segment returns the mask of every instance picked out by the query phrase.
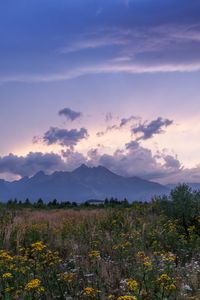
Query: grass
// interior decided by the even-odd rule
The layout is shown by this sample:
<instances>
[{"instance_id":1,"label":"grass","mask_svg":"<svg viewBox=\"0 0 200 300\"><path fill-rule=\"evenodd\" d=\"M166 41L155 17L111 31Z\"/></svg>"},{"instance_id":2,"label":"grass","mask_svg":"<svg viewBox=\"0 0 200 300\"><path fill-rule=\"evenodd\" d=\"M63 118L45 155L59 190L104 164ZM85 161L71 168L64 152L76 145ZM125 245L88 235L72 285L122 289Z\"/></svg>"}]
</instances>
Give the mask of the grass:
<instances>
[{"instance_id":1,"label":"grass","mask_svg":"<svg viewBox=\"0 0 200 300\"><path fill-rule=\"evenodd\" d=\"M194 217L194 224L188 224L186 235L185 228L180 219L169 216L161 203L153 202L149 204L136 203L128 208L118 207L99 209L61 209L57 210L37 209L14 209L2 208L0 212L0 299L94 299L139 300L146 299L150 300L163 299L200 299L200 263L199 259L200 233L200 219L198 212Z\"/></svg>"}]
</instances>

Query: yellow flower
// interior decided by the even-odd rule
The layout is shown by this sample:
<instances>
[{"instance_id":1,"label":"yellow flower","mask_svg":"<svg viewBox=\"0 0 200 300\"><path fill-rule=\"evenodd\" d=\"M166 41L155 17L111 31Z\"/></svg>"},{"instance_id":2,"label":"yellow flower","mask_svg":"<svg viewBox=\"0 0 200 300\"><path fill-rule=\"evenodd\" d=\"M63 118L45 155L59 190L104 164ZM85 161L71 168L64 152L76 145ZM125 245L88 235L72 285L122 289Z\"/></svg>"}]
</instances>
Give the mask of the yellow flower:
<instances>
[{"instance_id":1,"label":"yellow flower","mask_svg":"<svg viewBox=\"0 0 200 300\"><path fill-rule=\"evenodd\" d=\"M176 285L173 283L172 283L166 288L169 290L175 290L176 289Z\"/></svg>"},{"instance_id":2,"label":"yellow flower","mask_svg":"<svg viewBox=\"0 0 200 300\"><path fill-rule=\"evenodd\" d=\"M140 293L142 297L147 297L148 295L147 291L143 289L142 289Z\"/></svg>"},{"instance_id":3,"label":"yellow flower","mask_svg":"<svg viewBox=\"0 0 200 300\"><path fill-rule=\"evenodd\" d=\"M86 287L85 289L84 287L83 294L85 296L93 296L93 298L96 294L96 292L94 288L90 287Z\"/></svg>"},{"instance_id":4,"label":"yellow flower","mask_svg":"<svg viewBox=\"0 0 200 300\"><path fill-rule=\"evenodd\" d=\"M9 293L9 292L13 291L14 288L12 287L7 287L6 289L5 287L5 291L4 289L5 293Z\"/></svg>"},{"instance_id":5,"label":"yellow flower","mask_svg":"<svg viewBox=\"0 0 200 300\"><path fill-rule=\"evenodd\" d=\"M3 250L0 250L0 260L10 261L13 260L13 257L9 255L10 254Z\"/></svg>"},{"instance_id":6,"label":"yellow flower","mask_svg":"<svg viewBox=\"0 0 200 300\"><path fill-rule=\"evenodd\" d=\"M111 294L109 295L108 295L107 299L114 299L115 296Z\"/></svg>"},{"instance_id":7,"label":"yellow flower","mask_svg":"<svg viewBox=\"0 0 200 300\"><path fill-rule=\"evenodd\" d=\"M100 252L96 250L94 250L90 252L89 255L90 258L100 258Z\"/></svg>"},{"instance_id":8,"label":"yellow flower","mask_svg":"<svg viewBox=\"0 0 200 300\"><path fill-rule=\"evenodd\" d=\"M42 292L43 294L45 290L44 287L39 287L38 290L38 292L42 294Z\"/></svg>"},{"instance_id":9,"label":"yellow flower","mask_svg":"<svg viewBox=\"0 0 200 300\"><path fill-rule=\"evenodd\" d=\"M116 299L118 300L136 300L138 299L134 296L131 296L127 295L125 296L121 296Z\"/></svg>"},{"instance_id":10,"label":"yellow flower","mask_svg":"<svg viewBox=\"0 0 200 300\"><path fill-rule=\"evenodd\" d=\"M138 287L138 285L137 281L131 278L130 278L128 279L127 280L127 285L130 291L136 291Z\"/></svg>"},{"instance_id":11,"label":"yellow flower","mask_svg":"<svg viewBox=\"0 0 200 300\"><path fill-rule=\"evenodd\" d=\"M75 276L75 274L73 273L64 273L62 277L64 281L68 282L72 282L74 280Z\"/></svg>"},{"instance_id":12,"label":"yellow flower","mask_svg":"<svg viewBox=\"0 0 200 300\"><path fill-rule=\"evenodd\" d=\"M152 268L152 263L149 257L145 257L144 260L143 264L144 266L144 267L148 268Z\"/></svg>"},{"instance_id":13,"label":"yellow flower","mask_svg":"<svg viewBox=\"0 0 200 300\"><path fill-rule=\"evenodd\" d=\"M41 284L41 281L38 279L33 279L28 283L26 284L25 289L27 290L31 290L39 288Z\"/></svg>"},{"instance_id":14,"label":"yellow flower","mask_svg":"<svg viewBox=\"0 0 200 300\"><path fill-rule=\"evenodd\" d=\"M33 243L31 246L33 251L38 251L39 252L45 249L46 248L46 244L45 246L44 243L40 241L39 242Z\"/></svg>"},{"instance_id":15,"label":"yellow flower","mask_svg":"<svg viewBox=\"0 0 200 300\"><path fill-rule=\"evenodd\" d=\"M137 254L138 257L143 258L145 257L145 253L143 251L139 251Z\"/></svg>"},{"instance_id":16,"label":"yellow flower","mask_svg":"<svg viewBox=\"0 0 200 300\"><path fill-rule=\"evenodd\" d=\"M171 278L165 273L164 273L159 277L158 281L159 279L159 282L165 283L171 280Z\"/></svg>"},{"instance_id":17,"label":"yellow flower","mask_svg":"<svg viewBox=\"0 0 200 300\"><path fill-rule=\"evenodd\" d=\"M171 261L172 262L176 260L176 256L172 253L168 252L168 253L162 255L164 261L166 261L170 262Z\"/></svg>"},{"instance_id":18,"label":"yellow flower","mask_svg":"<svg viewBox=\"0 0 200 300\"><path fill-rule=\"evenodd\" d=\"M2 278L6 279L7 278L12 278L13 277L11 273L4 273L2 276Z\"/></svg>"}]
</instances>

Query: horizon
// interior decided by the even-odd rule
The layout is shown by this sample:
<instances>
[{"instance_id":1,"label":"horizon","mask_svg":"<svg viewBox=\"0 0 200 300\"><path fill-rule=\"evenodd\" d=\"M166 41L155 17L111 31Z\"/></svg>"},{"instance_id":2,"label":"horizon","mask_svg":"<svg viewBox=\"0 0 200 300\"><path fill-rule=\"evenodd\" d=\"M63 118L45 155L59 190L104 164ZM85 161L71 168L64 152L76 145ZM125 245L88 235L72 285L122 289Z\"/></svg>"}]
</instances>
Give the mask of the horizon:
<instances>
[{"instance_id":1,"label":"horizon","mask_svg":"<svg viewBox=\"0 0 200 300\"><path fill-rule=\"evenodd\" d=\"M119 175L127 177L137 177L162 184L186 182L191 183L200 183L200 143L199 139L200 123L199 77L200 73L200 2L185 0L113 0L109 1L53 0L30 0L27 5L25 0L16 1L3 1L0 13L0 36L1 40L0 55L0 137L1 141L0 158L0 178L9 181L32 176L38 172L52 173L56 171L70 171L83 164L90 166L102 166Z\"/></svg>"},{"instance_id":2,"label":"horizon","mask_svg":"<svg viewBox=\"0 0 200 300\"><path fill-rule=\"evenodd\" d=\"M93 166L89 166L84 163L69 171L62 171L56 170L50 173L46 173L44 170L40 170L38 171L34 174L30 176L26 176L19 178L21 179L7 180L0 178L0 180L3 180L11 183L15 181L19 181L26 178L30 179L42 173L43 174L46 176L50 176L55 174L56 173L71 173L83 167L89 169L94 169L103 168L116 175L119 176L126 178L136 178L154 183L160 183L153 180L148 180L144 178L136 176L124 176L117 173L113 172L108 168L104 166L100 165ZM200 184L200 182L194 183L196 182L187 182L182 181L174 183L170 182L169 182L165 184L160 184L164 186L171 185L176 185L176 186L184 184L188 185L193 184Z\"/></svg>"}]
</instances>

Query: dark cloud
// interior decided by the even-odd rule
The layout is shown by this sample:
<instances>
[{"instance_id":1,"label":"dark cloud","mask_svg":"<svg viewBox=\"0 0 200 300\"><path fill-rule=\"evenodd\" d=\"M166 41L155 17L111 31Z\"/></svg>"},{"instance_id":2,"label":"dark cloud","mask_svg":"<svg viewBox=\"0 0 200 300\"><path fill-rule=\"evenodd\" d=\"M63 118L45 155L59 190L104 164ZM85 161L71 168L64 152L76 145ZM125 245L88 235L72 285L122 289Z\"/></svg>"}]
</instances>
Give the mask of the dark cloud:
<instances>
[{"instance_id":1,"label":"dark cloud","mask_svg":"<svg viewBox=\"0 0 200 300\"><path fill-rule=\"evenodd\" d=\"M139 118L135 116L131 116L128 118L122 118L119 126L120 128L125 126L131 122L139 119Z\"/></svg>"},{"instance_id":2,"label":"dark cloud","mask_svg":"<svg viewBox=\"0 0 200 300\"><path fill-rule=\"evenodd\" d=\"M46 132L45 133L43 137L43 141L47 144L50 145L54 144L58 144L62 146L73 147L80 141L87 138L88 137L88 133L86 129L84 128L79 129L81 130L73 129L69 130L65 129L61 129L56 127L52 127Z\"/></svg>"},{"instance_id":3,"label":"dark cloud","mask_svg":"<svg viewBox=\"0 0 200 300\"><path fill-rule=\"evenodd\" d=\"M168 119L164 119L160 117L156 118L158 119L152 121L148 123L146 122L137 126L133 128L132 129L132 133L137 134L143 134L136 140L145 140L150 138L156 134L162 133L163 131L163 127L166 127L172 124L173 122L173 121Z\"/></svg>"},{"instance_id":4,"label":"dark cloud","mask_svg":"<svg viewBox=\"0 0 200 300\"><path fill-rule=\"evenodd\" d=\"M25 156L19 156L12 154L12 153L6 156L2 157L0 157L0 173L11 173L16 175L25 176L29 176L33 175L39 171L43 171L47 173L50 173L57 170L64 170L66 169L66 165L64 161L61 157L60 155L52 153L31 152Z\"/></svg>"},{"instance_id":5,"label":"dark cloud","mask_svg":"<svg viewBox=\"0 0 200 300\"><path fill-rule=\"evenodd\" d=\"M180 161L177 159L178 158L171 155L166 155L165 157L164 155L165 166L168 168L180 169L181 167Z\"/></svg>"},{"instance_id":6,"label":"dark cloud","mask_svg":"<svg viewBox=\"0 0 200 300\"><path fill-rule=\"evenodd\" d=\"M69 108L65 108L61 110L57 113L61 116L62 115L66 117L68 120L73 121L78 118L81 117L82 113L81 112L77 112L72 110Z\"/></svg>"}]
</instances>

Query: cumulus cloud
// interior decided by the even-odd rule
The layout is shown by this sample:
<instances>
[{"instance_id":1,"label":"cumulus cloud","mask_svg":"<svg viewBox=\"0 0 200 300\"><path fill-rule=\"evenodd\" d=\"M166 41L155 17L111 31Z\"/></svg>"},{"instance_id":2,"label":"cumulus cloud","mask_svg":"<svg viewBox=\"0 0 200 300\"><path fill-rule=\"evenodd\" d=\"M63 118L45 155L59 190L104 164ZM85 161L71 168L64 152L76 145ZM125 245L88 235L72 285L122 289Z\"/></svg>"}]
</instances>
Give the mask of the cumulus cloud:
<instances>
[{"instance_id":1,"label":"cumulus cloud","mask_svg":"<svg viewBox=\"0 0 200 300\"><path fill-rule=\"evenodd\" d=\"M138 140L145 140L149 139L156 134L163 133L163 127L167 127L173 123L173 121L168 119L164 119L160 117L158 117L158 118L148 123L146 122L137 126L132 128L132 133L137 134L141 134L141 136L136 139Z\"/></svg>"},{"instance_id":2,"label":"cumulus cloud","mask_svg":"<svg viewBox=\"0 0 200 300\"><path fill-rule=\"evenodd\" d=\"M80 141L87 138L89 136L87 130L84 128L79 129L81 130L73 129L69 130L65 129L61 129L56 127L52 127L46 132L45 133L43 137L43 140L47 145L58 144L62 146L66 146L72 148Z\"/></svg>"},{"instance_id":3,"label":"cumulus cloud","mask_svg":"<svg viewBox=\"0 0 200 300\"><path fill-rule=\"evenodd\" d=\"M117 174L128 177L135 176L149 180L158 181L162 183L195 182L200 182L200 165L193 168L183 168L183 167L177 157L163 152L154 155L151 150L141 146L138 142L134 140L126 144L123 149L118 149L112 154L100 153L98 149L94 148L88 151L87 155L83 155L82 153L70 149L62 151L61 155L53 153L30 152L25 156L19 156L12 154L12 153L6 156L0 157L0 174L8 174L5 176L15 175L23 177L26 176L31 176L40 171L44 171L45 173L49 174L55 171L70 171L78 167L84 163L91 167L100 165L105 167Z\"/></svg>"},{"instance_id":4,"label":"cumulus cloud","mask_svg":"<svg viewBox=\"0 0 200 300\"><path fill-rule=\"evenodd\" d=\"M135 176L143 178L149 180L158 180L168 178L169 176L176 175L182 172L182 167L177 157L168 154L162 153L154 155L151 150L141 146L138 142L134 140L126 144L123 149L118 149L112 154L100 153L98 149L94 148L88 151L87 155L84 155L78 152L67 151L62 154L67 158L67 163L70 167L70 169L74 169L83 163L87 164L89 166L96 166L100 165L105 167L114 172L120 175L128 177Z\"/></svg>"},{"instance_id":5,"label":"cumulus cloud","mask_svg":"<svg viewBox=\"0 0 200 300\"><path fill-rule=\"evenodd\" d=\"M61 116L63 115L64 116L69 120L72 121L76 120L76 119L81 117L82 113L81 112L77 112L69 108L65 108L61 110L57 113Z\"/></svg>"},{"instance_id":6,"label":"cumulus cloud","mask_svg":"<svg viewBox=\"0 0 200 300\"><path fill-rule=\"evenodd\" d=\"M47 173L50 173L57 170L64 170L66 169L66 165L64 161L59 154L51 153L31 152L24 156L19 156L12 154L12 153L6 156L0 157L0 173L9 173L22 176L23 177L25 176L29 176L33 175L39 171L43 171Z\"/></svg>"},{"instance_id":7,"label":"cumulus cloud","mask_svg":"<svg viewBox=\"0 0 200 300\"><path fill-rule=\"evenodd\" d=\"M87 159L82 153L68 149L69 150L63 151L62 152L62 156L65 158L68 171L69 170L73 170L83 164L87 163Z\"/></svg>"}]
</instances>

